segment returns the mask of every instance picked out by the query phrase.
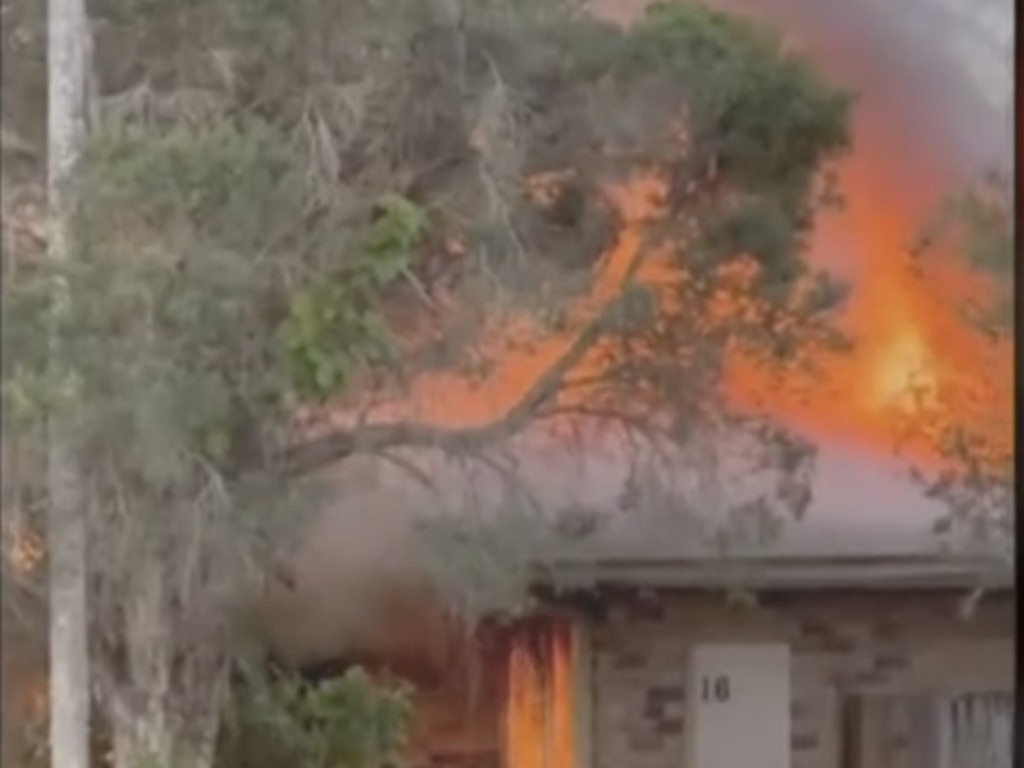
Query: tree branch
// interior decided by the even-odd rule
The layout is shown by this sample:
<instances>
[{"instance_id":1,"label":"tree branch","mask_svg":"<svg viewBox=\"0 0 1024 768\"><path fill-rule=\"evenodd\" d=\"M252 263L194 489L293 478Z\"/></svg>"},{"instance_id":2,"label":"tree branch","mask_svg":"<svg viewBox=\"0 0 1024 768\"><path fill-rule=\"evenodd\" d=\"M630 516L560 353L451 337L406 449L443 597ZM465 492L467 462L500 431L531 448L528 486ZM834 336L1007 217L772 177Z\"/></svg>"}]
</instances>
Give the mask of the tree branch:
<instances>
[{"instance_id":1,"label":"tree branch","mask_svg":"<svg viewBox=\"0 0 1024 768\"><path fill-rule=\"evenodd\" d=\"M312 439L297 441L286 447L281 458L283 473L292 476L308 475L357 453L373 453L399 447L437 447L448 453L468 453L520 432L537 416L542 406L563 391L566 375L578 365L610 325L615 325L615 315L619 309L624 291L635 278L646 253L648 242L646 238L632 255L621 279L619 297L611 301L585 326L563 353L534 383L521 399L501 416L483 425L453 428L418 422L405 422L339 427Z\"/></svg>"},{"instance_id":2,"label":"tree branch","mask_svg":"<svg viewBox=\"0 0 1024 768\"><path fill-rule=\"evenodd\" d=\"M609 316L618 304L612 302L580 332L559 358L546 370L511 408L496 419L481 425L452 428L420 422L397 422L337 428L324 435L291 444L283 451L282 462L285 474L296 476L307 475L357 453L372 453L398 447L437 447L449 453L467 453L517 433L529 424L541 406L559 392L566 374L580 362L605 330Z\"/></svg>"}]
</instances>

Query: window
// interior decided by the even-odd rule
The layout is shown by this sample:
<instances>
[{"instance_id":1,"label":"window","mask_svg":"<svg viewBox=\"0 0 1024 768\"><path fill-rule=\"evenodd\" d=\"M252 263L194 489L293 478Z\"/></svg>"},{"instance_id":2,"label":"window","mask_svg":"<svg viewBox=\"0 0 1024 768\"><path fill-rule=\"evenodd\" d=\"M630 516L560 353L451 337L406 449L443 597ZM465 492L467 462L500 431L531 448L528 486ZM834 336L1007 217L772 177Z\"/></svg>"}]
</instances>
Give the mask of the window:
<instances>
[{"instance_id":1,"label":"window","mask_svg":"<svg viewBox=\"0 0 1024 768\"><path fill-rule=\"evenodd\" d=\"M1009 693L973 693L969 694L920 696L866 695L847 698L843 707L841 768L1011 768L1013 705L1013 696Z\"/></svg>"}]
</instances>

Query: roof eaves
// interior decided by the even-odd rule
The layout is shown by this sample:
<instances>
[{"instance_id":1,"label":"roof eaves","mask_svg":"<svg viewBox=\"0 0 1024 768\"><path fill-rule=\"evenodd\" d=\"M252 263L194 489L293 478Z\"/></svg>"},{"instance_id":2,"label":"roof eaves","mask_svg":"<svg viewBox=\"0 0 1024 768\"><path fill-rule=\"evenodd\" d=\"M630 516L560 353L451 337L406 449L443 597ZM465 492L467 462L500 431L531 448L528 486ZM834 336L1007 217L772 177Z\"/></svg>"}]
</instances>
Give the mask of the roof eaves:
<instances>
[{"instance_id":1,"label":"roof eaves","mask_svg":"<svg viewBox=\"0 0 1024 768\"><path fill-rule=\"evenodd\" d=\"M727 588L815 590L820 589L860 589L883 590L918 589L1012 589L1014 584L1013 565L988 558L960 559L918 556L906 557L879 557L817 558L760 558L709 560L607 560L601 561L565 560L549 563L537 569L537 583L553 583L560 588L583 588L598 584L615 584L648 587L679 588Z\"/></svg>"}]
</instances>

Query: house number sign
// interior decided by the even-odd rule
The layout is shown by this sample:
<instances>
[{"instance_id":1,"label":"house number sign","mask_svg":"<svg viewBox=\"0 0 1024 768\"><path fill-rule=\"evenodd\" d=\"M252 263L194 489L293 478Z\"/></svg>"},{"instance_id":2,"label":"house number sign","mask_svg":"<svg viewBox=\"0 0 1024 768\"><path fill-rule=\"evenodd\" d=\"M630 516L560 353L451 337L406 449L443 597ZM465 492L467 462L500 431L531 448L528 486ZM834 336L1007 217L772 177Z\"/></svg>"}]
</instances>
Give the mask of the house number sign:
<instances>
[{"instance_id":1,"label":"house number sign","mask_svg":"<svg viewBox=\"0 0 1024 768\"><path fill-rule=\"evenodd\" d=\"M714 675L712 676L704 676L701 681L701 701L709 703L719 703L728 701L731 696L731 685L730 678L725 675Z\"/></svg>"}]
</instances>

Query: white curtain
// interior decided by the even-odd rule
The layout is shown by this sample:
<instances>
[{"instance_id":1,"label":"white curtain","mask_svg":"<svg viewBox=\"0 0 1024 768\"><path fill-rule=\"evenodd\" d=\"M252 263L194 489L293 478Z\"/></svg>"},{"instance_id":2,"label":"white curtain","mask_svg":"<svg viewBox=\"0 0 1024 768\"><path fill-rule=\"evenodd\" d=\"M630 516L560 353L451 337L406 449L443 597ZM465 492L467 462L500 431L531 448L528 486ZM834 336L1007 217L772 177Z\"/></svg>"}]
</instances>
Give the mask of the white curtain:
<instances>
[{"instance_id":1,"label":"white curtain","mask_svg":"<svg viewBox=\"0 0 1024 768\"><path fill-rule=\"evenodd\" d=\"M1013 696L1009 694L971 694L943 697L936 702L938 727L937 732L937 768L1011 768L1013 707Z\"/></svg>"}]
</instances>

